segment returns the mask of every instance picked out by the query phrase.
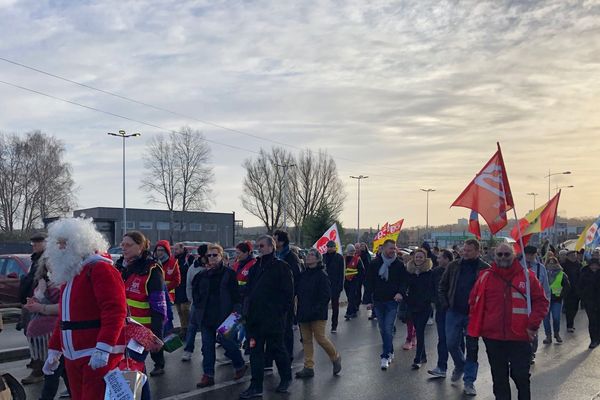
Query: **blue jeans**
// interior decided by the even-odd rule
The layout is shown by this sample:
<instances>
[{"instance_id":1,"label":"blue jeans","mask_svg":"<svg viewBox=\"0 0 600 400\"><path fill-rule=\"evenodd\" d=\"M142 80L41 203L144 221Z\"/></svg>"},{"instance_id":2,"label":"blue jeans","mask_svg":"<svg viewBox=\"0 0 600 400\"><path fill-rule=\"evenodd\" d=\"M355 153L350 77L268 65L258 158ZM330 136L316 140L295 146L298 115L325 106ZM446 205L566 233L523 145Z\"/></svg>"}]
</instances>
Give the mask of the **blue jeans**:
<instances>
[{"instance_id":1,"label":"blue jeans","mask_svg":"<svg viewBox=\"0 0 600 400\"><path fill-rule=\"evenodd\" d=\"M374 302L374 309L377 319L379 328L383 343L383 351L380 358L389 358L394 352L393 346L394 326L397 314L398 304L396 301L390 301L386 302Z\"/></svg>"},{"instance_id":2,"label":"blue jeans","mask_svg":"<svg viewBox=\"0 0 600 400\"><path fill-rule=\"evenodd\" d=\"M194 352L196 335L199 328L197 324L196 319L194 315L195 308L193 304L190 307L190 314L188 327L185 340L185 344L184 351L192 353Z\"/></svg>"},{"instance_id":3,"label":"blue jeans","mask_svg":"<svg viewBox=\"0 0 600 400\"><path fill-rule=\"evenodd\" d=\"M551 337L553 329L555 335L560 334L560 326L561 316L562 302L551 302L548 314L547 315L544 320L544 328L546 336ZM550 323L552 318L552 329Z\"/></svg>"},{"instance_id":4,"label":"blue jeans","mask_svg":"<svg viewBox=\"0 0 600 400\"><path fill-rule=\"evenodd\" d=\"M448 351L454 362L456 370L464 372L463 382L468 383L474 383L477 377L478 365L477 359L478 353L478 338L467 337L466 332L468 321L468 316L451 310L446 311L446 339ZM466 356L463 349L466 341Z\"/></svg>"},{"instance_id":5,"label":"blue jeans","mask_svg":"<svg viewBox=\"0 0 600 400\"><path fill-rule=\"evenodd\" d=\"M236 341L224 337L220 337L217 340L216 327L211 327L201 326L202 348L203 361L202 362L204 374L211 377L215 376L216 345L217 341L220 343L225 351L225 356L232 360L232 364L236 371L242 368L245 364L238 345Z\"/></svg>"},{"instance_id":6,"label":"blue jeans","mask_svg":"<svg viewBox=\"0 0 600 400\"><path fill-rule=\"evenodd\" d=\"M446 312L444 311L436 310L435 317L436 324L438 337L437 349L438 357L437 367L442 370L447 371L448 351L446 340Z\"/></svg>"}]
</instances>

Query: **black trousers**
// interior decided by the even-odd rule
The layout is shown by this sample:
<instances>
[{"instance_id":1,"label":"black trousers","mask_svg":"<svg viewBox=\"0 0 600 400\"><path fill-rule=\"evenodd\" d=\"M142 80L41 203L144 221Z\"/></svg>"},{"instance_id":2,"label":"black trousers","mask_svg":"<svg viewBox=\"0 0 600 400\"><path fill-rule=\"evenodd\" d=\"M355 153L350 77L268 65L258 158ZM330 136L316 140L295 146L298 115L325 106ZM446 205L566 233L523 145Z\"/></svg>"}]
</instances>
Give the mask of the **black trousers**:
<instances>
[{"instance_id":1,"label":"black trousers","mask_svg":"<svg viewBox=\"0 0 600 400\"><path fill-rule=\"evenodd\" d=\"M44 375L44 383L40 397L40 400L54 400L58 390L60 382L60 378L62 377L68 390L69 390L68 380L65 368L64 361L64 357L61 356L59 366L52 375Z\"/></svg>"},{"instance_id":2,"label":"black trousers","mask_svg":"<svg viewBox=\"0 0 600 400\"><path fill-rule=\"evenodd\" d=\"M518 400L531 400L530 383L530 362L531 346L529 342L525 341L502 341L484 338L493 381L493 391L496 400L511 400L511 391L509 377L514 381L518 391Z\"/></svg>"},{"instance_id":3,"label":"black trousers","mask_svg":"<svg viewBox=\"0 0 600 400\"><path fill-rule=\"evenodd\" d=\"M153 360L155 367L160 368L164 368L165 366L164 350L161 349L160 351L154 353L150 353L151 359Z\"/></svg>"},{"instance_id":4,"label":"black trousers","mask_svg":"<svg viewBox=\"0 0 600 400\"><path fill-rule=\"evenodd\" d=\"M346 316L350 316L356 314L359 309L361 298L361 284L359 280L355 278L351 281L345 281L344 286L345 291L348 301Z\"/></svg>"},{"instance_id":5,"label":"black trousers","mask_svg":"<svg viewBox=\"0 0 600 400\"><path fill-rule=\"evenodd\" d=\"M269 354L275 361L281 380L291 380L291 362L284 343L284 334L258 334L248 333L248 337L251 342L250 355L251 377L251 386L262 391L263 385L265 361L265 353Z\"/></svg>"},{"instance_id":6,"label":"black trousers","mask_svg":"<svg viewBox=\"0 0 600 400\"><path fill-rule=\"evenodd\" d=\"M332 330L337 329L339 317L339 305L340 293L332 295L331 299L332 315L332 319L331 328Z\"/></svg>"},{"instance_id":7,"label":"black trousers","mask_svg":"<svg viewBox=\"0 0 600 400\"><path fill-rule=\"evenodd\" d=\"M592 342L600 342L600 308L596 306L595 307L591 307L586 304L586 312L588 317L589 323L588 327L589 331L590 338Z\"/></svg>"},{"instance_id":8,"label":"black trousers","mask_svg":"<svg viewBox=\"0 0 600 400\"><path fill-rule=\"evenodd\" d=\"M564 300L564 304L566 319L567 328L574 328L574 320L579 308L579 304L580 300L578 296L574 293L568 293Z\"/></svg>"},{"instance_id":9,"label":"black trousers","mask_svg":"<svg viewBox=\"0 0 600 400\"><path fill-rule=\"evenodd\" d=\"M293 361L294 349L294 334L293 330L294 320L295 317L292 309L286 316L285 323L284 339L284 343L291 363Z\"/></svg>"}]
</instances>

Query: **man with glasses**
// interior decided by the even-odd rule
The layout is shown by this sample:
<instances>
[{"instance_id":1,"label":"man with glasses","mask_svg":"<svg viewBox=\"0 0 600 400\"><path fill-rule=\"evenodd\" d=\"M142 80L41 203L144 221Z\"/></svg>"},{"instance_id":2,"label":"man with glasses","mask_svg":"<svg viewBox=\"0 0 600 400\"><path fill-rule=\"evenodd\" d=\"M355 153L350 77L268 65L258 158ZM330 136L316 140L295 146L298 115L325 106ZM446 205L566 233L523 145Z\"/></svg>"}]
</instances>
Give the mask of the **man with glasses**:
<instances>
[{"instance_id":1,"label":"man with glasses","mask_svg":"<svg viewBox=\"0 0 600 400\"><path fill-rule=\"evenodd\" d=\"M540 283L531 269L527 270L530 292L527 294L527 282L524 268L516 258L512 246L504 243L496 247L495 260L491 268L480 273L470 297L470 307L468 335L472 337L482 337L485 344L493 381L493 390L496 400L507 400L511 398L511 391L508 372L518 388L518 400L527 400L531 399L530 386L530 365L531 343L548 310L549 302ZM529 314L527 297L531 298L531 311Z\"/></svg>"},{"instance_id":2,"label":"man with glasses","mask_svg":"<svg viewBox=\"0 0 600 400\"><path fill-rule=\"evenodd\" d=\"M371 263L367 269L365 283L365 290L363 303L367 304L367 308L375 311L383 344L383 350L381 356L381 370L387 370L394 357L393 339L395 322L398 308L398 303L402 300L406 293L408 275L403 263L396 253L396 245L394 240L387 239L381 247L381 251Z\"/></svg>"},{"instance_id":3,"label":"man with glasses","mask_svg":"<svg viewBox=\"0 0 600 400\"><path fill-rule=\"evenodd\" d=\"M449 264L442 276L439 285L439 299L442 309L446 310L446 338L448 351L452 358L455 366L451 378L451 382L457 382L463 377L465 394L471 396L477 395L474 383L477 377L478 364L477 360L478 350L478 339L465 335L469 319L469 295L480 271L487 269L489 265L480 259L480 243L474 239L467 239L464 245L461 258ZM463 350L466 346L466 355Z\"/></svg>"},{"instance_id":4,"label":"man with glasses","mask_svg":"<svg viewBox=\"0 0 600 400\"><path fill-rule=\"evenodd\" d=\"M281 379L276 391L280 393L287 393L291 380L291 362L284 343L284 332L287 315L292 305L294 293L294 283L290 267L283 261L277 258L274 253L276 245L273 237L265 235L256 240L260 256L256 263L250 270L247 284L248 288L244 302L243 313L246 323L247 337L250 349L250 359L252 379L249 388L240 394L240 399L248 399L262 397L265 360L265 349L275 361Z\"/></svg>"}]
</instances>

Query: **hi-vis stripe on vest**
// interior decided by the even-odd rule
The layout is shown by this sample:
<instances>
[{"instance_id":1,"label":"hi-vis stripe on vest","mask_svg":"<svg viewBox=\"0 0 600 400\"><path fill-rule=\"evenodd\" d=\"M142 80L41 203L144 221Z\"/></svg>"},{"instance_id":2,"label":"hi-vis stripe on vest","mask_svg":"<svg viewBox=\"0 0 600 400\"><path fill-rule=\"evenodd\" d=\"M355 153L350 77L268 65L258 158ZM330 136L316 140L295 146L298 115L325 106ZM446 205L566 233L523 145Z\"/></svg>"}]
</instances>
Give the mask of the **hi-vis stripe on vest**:
<instances>
[{"instance_id":1,"label":"hi-vis stripe on vest","mask_svg":"<svg viewBox=\"0 0 600 400\"><path fill-rule=\"evenodd\" d=\"M353 280L355 276L357 276L359 272L358 269L358 264L360 260L360 256L354 256L351 261L351 262L346 265L345 274L345 279L349 281Z\"/></svg>"},{"instance_id":2,"label":"hi-vis stripe on vest","mask_svg":"<svg viewBox=\"0 0 600 400\"><path fill-rule=\"evenodd\" d=\"M154 268L159 268L161 267L155 264L150 269L149 273L145 275L132 274L125 282L126 295L126 299L132 319L137 322L148 327L151 325L151 311L148 299L149 296L147 286L148 281Z\"/></svg>"},{"instance_id":3,"label":"hi-vis stripe on vest","mask_svg":"<svg viewBox=\"0 0 600 400\"><path fill-rule=\"evenodd\" d=\"M550 288L553 295L557 297L560 297L562 293L563 289L562 284L564 275L564 271L559 271L552 283L551 282Z\"/></svg>"}]
</instances>

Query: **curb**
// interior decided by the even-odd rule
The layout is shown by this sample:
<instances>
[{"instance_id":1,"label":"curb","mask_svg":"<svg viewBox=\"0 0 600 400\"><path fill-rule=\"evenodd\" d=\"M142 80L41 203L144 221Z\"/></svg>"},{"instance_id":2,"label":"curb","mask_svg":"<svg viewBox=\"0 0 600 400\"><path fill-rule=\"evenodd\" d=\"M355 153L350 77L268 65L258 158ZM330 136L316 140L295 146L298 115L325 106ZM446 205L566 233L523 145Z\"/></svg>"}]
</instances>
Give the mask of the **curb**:
<instances>
[{"instance_id":1,"label":"curb","mask_svg":"<svg viewBox=\"0 0 600 400\"><path fill-rule=\"evenodd\" d=\"M28 359L30 356L29 347L20 347L18 348L13 348L0 351L0 363L3 363Z\"/></svg>"}]
</instances>

